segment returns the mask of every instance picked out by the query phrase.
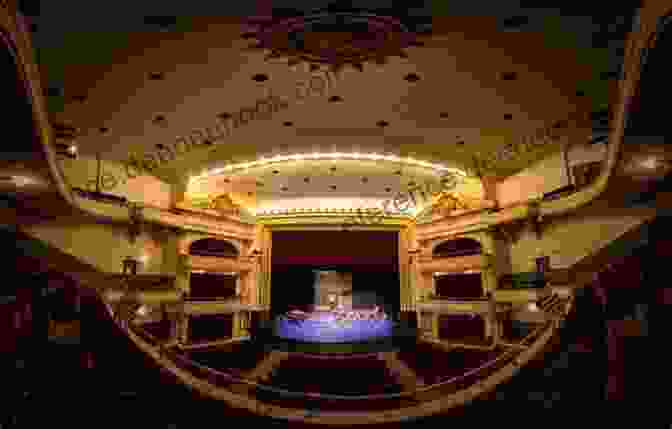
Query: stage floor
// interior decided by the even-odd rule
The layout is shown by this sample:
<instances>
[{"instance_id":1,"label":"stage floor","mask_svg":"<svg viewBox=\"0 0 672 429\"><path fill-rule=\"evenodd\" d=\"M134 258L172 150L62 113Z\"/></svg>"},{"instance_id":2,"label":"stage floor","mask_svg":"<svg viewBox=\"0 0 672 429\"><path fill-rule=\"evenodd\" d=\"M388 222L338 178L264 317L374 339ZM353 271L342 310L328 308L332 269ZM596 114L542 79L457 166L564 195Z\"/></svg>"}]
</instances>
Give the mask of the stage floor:
<instances>
[{"instance_id":1,"label":"stage floor","mask_svg":"<svg viewBox=\"0 0 672 429\"><path fill-rule=\"evenodd\" d=\"M295 319L285 316L280 316L275 319L274 332L277 337L288 340L311 343L348 343L369 342L393 336L394 332L395 322L389 319L375 320L338 320L336 314L329 311L316 311L308 314L306 319Z\"/></svg>"}]
</instances>

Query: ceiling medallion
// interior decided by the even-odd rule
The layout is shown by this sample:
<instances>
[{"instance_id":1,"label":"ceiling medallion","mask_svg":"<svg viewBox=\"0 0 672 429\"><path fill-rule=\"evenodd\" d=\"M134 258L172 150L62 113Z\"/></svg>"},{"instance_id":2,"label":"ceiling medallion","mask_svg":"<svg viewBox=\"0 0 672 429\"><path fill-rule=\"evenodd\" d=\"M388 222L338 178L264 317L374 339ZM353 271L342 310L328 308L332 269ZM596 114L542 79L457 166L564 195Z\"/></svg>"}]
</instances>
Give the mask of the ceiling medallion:
<instances>
[{"instance_id":1,"label":"ceiling medallion","mask_svg":"<svg viewBox=\"0 0 672 429\"><path fill-rule=\"evenodd\" d=\"M389 57L396 56L407 59L405 48L424 45L417 39L420 35L427 34L427 27L418 22L413 22L406 17L399 18L363 10L331 10L327 9L302 15L263 17L249 19L244 32L241 37L245 39L255 39L256 43L248 49L270 51L265 60L280 58L286 59L290 66L304 61L312 66L326 65L336 72L347 66L363 71L364 63L373 61L379 64L385 64Z\"/></svg>"}]
</instances>

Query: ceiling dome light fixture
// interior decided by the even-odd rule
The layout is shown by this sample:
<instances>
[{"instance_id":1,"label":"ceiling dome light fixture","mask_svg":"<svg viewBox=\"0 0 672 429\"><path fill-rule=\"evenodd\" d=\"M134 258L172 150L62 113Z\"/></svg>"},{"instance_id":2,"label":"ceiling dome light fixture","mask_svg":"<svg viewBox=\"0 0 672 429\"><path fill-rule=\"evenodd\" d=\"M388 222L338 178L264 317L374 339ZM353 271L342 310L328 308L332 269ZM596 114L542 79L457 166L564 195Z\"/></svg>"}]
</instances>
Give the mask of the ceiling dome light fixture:
<instances>
[{"instance_id":1,"label":"ceiling dome light fixture","mask_svg":"<svg viewBox=\"0 0 672 429\"><path fill-rule=\"evenodd\" d=\"M226 166L206 171L199 175L190 178L190 182L193 182L206 179L211 176L217 175L225 172L229 173L256 166L260 166L288 162L293 162L304 159L323 160L367 160L376 161L381 160L406 165L421 167L436 171L437 173L450 172L465 177L468 175L462 170L407 157L401 157L393 155L383 155L375 153L367 154L357 152L349 153L333 152L331 153L319 153L284 155L280 155L269 158L263 158L259 160L248 163L231 164ZM395 174L401 175L401 170L397 170ZM279 172L276 168L272 173L279 174Z\"/></svg>"}]
</instances>

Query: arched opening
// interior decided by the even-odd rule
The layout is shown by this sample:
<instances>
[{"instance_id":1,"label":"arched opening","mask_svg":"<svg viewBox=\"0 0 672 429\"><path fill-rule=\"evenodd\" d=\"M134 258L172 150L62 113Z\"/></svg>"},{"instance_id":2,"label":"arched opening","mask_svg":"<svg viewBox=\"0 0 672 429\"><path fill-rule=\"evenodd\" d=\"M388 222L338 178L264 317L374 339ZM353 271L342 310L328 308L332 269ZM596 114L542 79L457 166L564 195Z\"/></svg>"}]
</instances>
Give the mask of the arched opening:
<instances>
[{"instance_id":1,"label":"arched opening","mask_svg":"<svg viewBox=\"0 0 672 429\"><path fill-rule=\"evenodd\" d=\"M484 297L481 274L479 270L470 270L468 271L445 273L434 273L434 277L435 291L437 298L457 300L479 299ZM476 240L467 238L458 238L458 239L446 241L436 246L433 251L433 258L457 258L482 254L482 246L480 242Z\"/></svg>"},{"instance_id":2,"label":"arched opening","mask_svg":"<svg viewBox=\"0 0 672 429\"><path fill-rule=\"evenodd\" d=\"M234 298L237 294L236 288L238 280L238 273L230 272L213 272L198 270L191 273L190 278L189 299L196 300L222 300ZM234 245L228 241L211 238L205 238L192 243L189 248L189 254L193 256L197 256L221 258L237 258L239 252Z\"/></svg>"},{"instance_id":3,"label":"arched opening","mask_svg":"<svg viewBox=\"0 0 672 429\"><path fill-rule=\"evenodd\" d=\"M485 298L481 272L476 269L446 273L434 273L434 283L436 296L440 299L463 301L468 300L481 299ZM445 314L438 317L439 338L477 344L487 342L485 335L486 331L484 318L480 315L452 314ZM433 253L434 258L460 258L482 254L482 246L479 241L468 238L459 238L441 243L434 248Z\"/></svg>"},{"instance_id":4,"label":"arched opening","mask_svg":"<svg viewBox=\"0 0 672 429\"><path fill-rule=\"evenodd\" d=\"M197 240L190 244L189 251L189 255L200 256L229 257L238 257L238 250L233 244L225 240L210 238L206 238L204 239Z\"/></svg>"},{"instance_id":5,"label":"arched opening","mask_svg":"<svg viewBox=\"0 0 672 429\"><path fill-rule=\"evenodd\" d=\"M200 270L191 272L188 298L192 300L205 301L221 301L234 299L237 297L239 276L237 272L215 272ZM188 337L192 343L201 343L219 340L232 337L233 331L233 314L204 314L197 316L190 316L188 324ZM237 258L239 254L238 249L229 241L213 238L205 238L192 242L189 248L189 255L213 258Z\"/></svg>"},{"instance_id":6,"label":"arched opening","mask_svg":"<svg viewBox=\"0 0 672 429\"><path fill-rule=\"evenodd\" d=\"M468 238L458 238L458 239L446 241L441 243L434 248L433 253L433 257L449 257L468 256L480 254L482 253L482 246L480 242L476 240Z\"/></svg>"}]
</instances>

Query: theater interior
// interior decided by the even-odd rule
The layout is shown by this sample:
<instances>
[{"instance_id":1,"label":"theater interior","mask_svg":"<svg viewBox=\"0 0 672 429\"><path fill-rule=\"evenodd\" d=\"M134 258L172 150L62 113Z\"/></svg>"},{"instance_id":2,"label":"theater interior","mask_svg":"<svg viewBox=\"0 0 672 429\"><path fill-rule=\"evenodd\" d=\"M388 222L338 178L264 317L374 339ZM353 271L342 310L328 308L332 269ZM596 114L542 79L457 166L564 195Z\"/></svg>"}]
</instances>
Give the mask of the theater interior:
<instances>
[{"instance_id":1,"label":"theater interior","mask_svg":"<svg viewBox=\"0 0 672 429\"><path fill-rule=\"evenodd\" d=\"M588 2L552 2L555 6L527 6L511 1L369 2L312 1L187 2L178 6L149 1L140 3L0 0L0 103L5 107L0 167L0 239L10 250L2 260L6 277L0 288L0 428L37 427L47 422L65 427L124 426L173 429L215 424L284 427L416 427L422 424L481 423L539 427L583 423L584 416L613 420L624 413L667 424L658 392L662 391L664 326L670 323L664 258L672 255L668 219L672 165L666 103L671 99L672 5L665 0L624 1L594 11Z\"/></svg>"}]
</instances>

